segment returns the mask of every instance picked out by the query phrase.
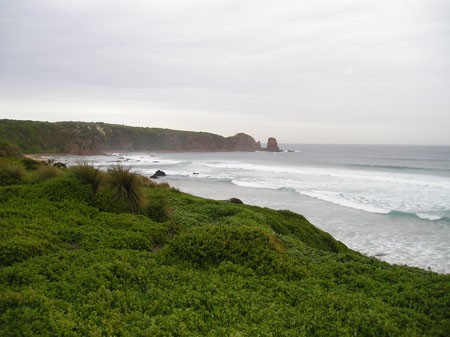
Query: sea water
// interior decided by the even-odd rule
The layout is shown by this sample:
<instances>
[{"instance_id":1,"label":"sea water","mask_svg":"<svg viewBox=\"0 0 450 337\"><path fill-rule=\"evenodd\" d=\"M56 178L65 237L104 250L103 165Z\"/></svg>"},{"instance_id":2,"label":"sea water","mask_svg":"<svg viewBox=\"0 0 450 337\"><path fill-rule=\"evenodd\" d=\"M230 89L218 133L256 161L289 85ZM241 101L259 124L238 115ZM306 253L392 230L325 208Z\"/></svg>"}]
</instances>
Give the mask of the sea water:
<instances>
[{"instance_id":1,"label":"sea water","mask_svg":"<svg viewBox=\"0 0 450 337\"><path fill-rule=\"evenodd\" d=\"M450 146L386 146L364 145L311 145L283 144L282 148L291 151L274 153L263 152L169 153L113 153L107 156L95 156L87 158L101 168L105 169L110 165L118 163L132 167L137 171L150 177L158 168L168 175L160 181L166 181L183 191L204 197L217 199L240 198L244 203L278 209L288 209L303 214L316 226L328 232L351 248L371 256L375 256L390 263L411 265L443 273L450 273ZM59 157L55 159L73 164L79 157Z\"/></svg>"}]
</instances>

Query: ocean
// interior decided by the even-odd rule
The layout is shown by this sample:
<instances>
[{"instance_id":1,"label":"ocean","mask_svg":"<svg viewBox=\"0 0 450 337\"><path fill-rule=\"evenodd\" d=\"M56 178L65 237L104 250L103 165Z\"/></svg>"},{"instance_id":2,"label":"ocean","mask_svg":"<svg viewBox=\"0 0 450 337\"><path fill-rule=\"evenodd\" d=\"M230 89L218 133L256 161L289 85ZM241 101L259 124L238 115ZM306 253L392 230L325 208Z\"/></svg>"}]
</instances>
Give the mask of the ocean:
<instances>
[{"instance_id":1,"label":"ocean","mask_svg":"<svg viewBox=\"0 0 450 337\"><path fill-rule=\"evenodd\" d=\"M281 144L281 148L290 151L277 153L259 152L173 153L112 153L106 156L92 156L85 158L104 170L110 165L118 163L129 166L148 177L160 168L168 175L161 179L185 192L204 197L223 200L233 197L241 199L244 203L277 209L288 209L302 214L315 225L353 249L370 256L375 256L392 264L404 264L432 270L441 273L450 273L450 146L326 145ZM80 156L53 157L58 161L74 164Z\"/></svg>"}]
</instances>

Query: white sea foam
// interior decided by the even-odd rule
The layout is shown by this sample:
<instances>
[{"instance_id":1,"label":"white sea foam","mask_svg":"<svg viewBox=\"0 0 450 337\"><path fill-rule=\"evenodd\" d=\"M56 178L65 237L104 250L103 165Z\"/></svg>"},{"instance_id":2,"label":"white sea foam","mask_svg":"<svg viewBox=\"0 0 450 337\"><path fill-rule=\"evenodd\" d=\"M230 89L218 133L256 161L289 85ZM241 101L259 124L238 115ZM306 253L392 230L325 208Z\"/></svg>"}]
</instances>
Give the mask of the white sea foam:
<instances>
[{"instance_id":1,"label":"white sea foam","mask_svg":"<svg viewBox=\"0 0 450 337\"><path fill-rule=\"evenodd\" d=\"M392 211L402 212L406 215L411 214L426 220L440 220L443 216L437 211L447 209L450 197L450 178L443 176L428 176L416 174L385 172L369 170L365 171L358 169L348 169L333 167L322 167L278 165L264 163L258 164L234 160L200 160L193 155L191 159L187 154L180 157L168 155L114 153L112 158L120 158L122 165L131 166L136 170L146 175L151 175L158 169L162 169L169 175L175 175L184 177L218 179L228 181L237 186L262 189L288 189L300 194L339 205L372 213L387 214ZM95 156L95 160L103 170L111 165L111 156Z\"/></svg>"},{"instance_id":2,"label":"white sea foam","mask_svg":"<svg viewBox=\"0 0 450 337\"><path fill-rule=\"evenodd\" d=\"M332 192L328 191L300 191L300 195L301 194L322 200L326 201L331 202L338 205L355 209L361 210L372 213L387 214L392 210L376 207L369 204L365 204L351 200L347 198L341 193Z\"/></svg>"},{"instance_id":3,"label":"white sea foam","mask_svg":"<svg viewBox=\"0 0 450 337\"><path fill-rule=\"evenodd\" d=\"M263 180L254 181L250 181L233 179L230 181L237 186L254 188L273 189L278 189L283 187L283 185L278 182L274 180L270 181L270 180L263 181Z\"/></svg>"},{"instance_id":4,"label":"white sea foam","mask_svg":"<svg viewBox=\"0 0 450 337\"><path fill-rule=\"evenodd\" d=\"M257 171L269 173L284 174L290 174L314 176L320 176L340 178L355 180L386 182L397 184L404 184L428 187L437 187L450 189L450 183L449 179L439 177L415 175L415 176L398 173L387 173L376 171L365 171L351 170L332 168L331 169L319 167L301 167L303 168L284 166L260 165L238 162L222 162L218 163L202 162L197 162L198 165L219 169L225 169L243 171Z\"/></svg>"},{"instance_id":5,"label":"white sea foam","mask_svg":"<svg viewBox=\"0 0 450 337\"><path fill-rule=\"evenodd\" d=\"M420 218L433 221L439 220L444 218L443 217L438 215L434 215L422 213L416 213L416 215Z\"/></svg>"}]
</instances>

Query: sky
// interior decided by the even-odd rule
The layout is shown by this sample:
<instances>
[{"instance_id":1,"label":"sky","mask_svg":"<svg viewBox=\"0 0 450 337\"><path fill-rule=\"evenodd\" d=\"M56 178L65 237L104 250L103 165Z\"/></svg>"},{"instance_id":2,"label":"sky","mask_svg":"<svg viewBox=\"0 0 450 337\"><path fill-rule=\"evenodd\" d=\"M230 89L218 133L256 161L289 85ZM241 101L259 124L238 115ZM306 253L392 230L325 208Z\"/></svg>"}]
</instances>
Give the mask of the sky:
<instances>
[{"instance_id":1,"label":"sky","mask_svg":"<svg viewBox=\"0 0 450 337\"><path fill-rule=\"evenodd\" d=\"M109 122L119 124L212 132L229 136L243 131L262 141L273 135L281 143L437 144L450 145L450 0L319 0L315 1L217 0L0 0L0 118L54 121L68 120Z\"/></svg>"}]
</instances>

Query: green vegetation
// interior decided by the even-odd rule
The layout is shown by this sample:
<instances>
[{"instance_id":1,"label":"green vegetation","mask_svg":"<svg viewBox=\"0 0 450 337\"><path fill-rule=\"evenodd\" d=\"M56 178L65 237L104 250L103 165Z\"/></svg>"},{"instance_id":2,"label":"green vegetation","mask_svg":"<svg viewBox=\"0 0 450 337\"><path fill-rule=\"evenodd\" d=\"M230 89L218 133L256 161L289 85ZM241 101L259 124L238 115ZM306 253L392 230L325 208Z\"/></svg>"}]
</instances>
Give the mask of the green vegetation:
<instances>
[{"instance_id":1,"label":"green vegetation","mask_svg":"<svg viewBox=\"0 0 450 337\"><path fill-rule=\"evenodd\" d=\"M0 165L0 186L8 185L17 184L21 182L25 174L24 169L19 163L11 162L12 163L7 162Z\"/></svg>"},{"instance_id":2,"label":"green vegetation","mask_svg":"<svg viewBox=\"0 0 450 337\"><path fill-rule=\"evenodd\" d=\"M22 157L22 154L19 148L3 137L2 136L0 131L0 157Z\"/></svg>"},{"instance_id":3,"label":"green vegetation","mask_svg":"<svg viewBox=\"0 0 450 337\"><path fill-rule=\"evenodd\" d=\"M39 162L36 161L32 159L28 158L23 158L21 161L22 165L28 170L34 170L38 169L40 165Z\"/></svg>"},{"instance_id":4,"label":"green vegetation","mask_svg":"<svg viewBox=\"0 0 450 337\"><path fill-rule=\"evenodd\" d=\"M118 199L127 204L131 212L136 213L140 212L146 203L146 199L141 187L139 177L137 173L132 171L129 167L125 167L121 165L114 165L108 169L108 174L106 182L110 192L114 199Z\"/></svg>"},{"instance_id":5,"label":"green vegetation","mask_svg":"<svg viewBox=\"0 0 450 337\"><path fill-rule=\"evenodd\" d=\"M203 132L182 131L157 128L135 127L120 125L101 123L69 122L60 122L54 123L34 121L27 121L0 119L0 156L18 156L22 153L67 153L88 155L99 153L103 151L224 151L254 151L260 149L253 138L245 134L238 134L232 137L224 137L215 134Z\"/></svg>"},{"instance_id":6,"label":"green vegetation","mask_svg":"<svg viewBox=\"0 0 450 337\"><path fill-rule=\"evenodd\" d=\"M37 182L43 181L55 178L61 175L61 170L55 167L43 165L39 166L33 176L34 180Z\"/></svg>"},{"instance_id":7,"label":"green vegetation","mask_svg":"<svg viewBox=\"0 0 450 337\"><path fill-rule=\"evenodd\" d=\"M97 169L86 161L81 161L76 165L70 168L70 175L75 177L81 180L82 182L91 186L94 194L98 192L103 180L103 173L98 169Z\"/></svg>"},{"instance_id":8,"label":"green vegetation","mask_svg":"<svg viewBox=\"0 0 450 337\"><path fill-rule=\"evenodd\" d=\"M450 331L450 276L404 266L394 266L352 251L326 233L314 227L302 216L294 213L195 197L165 186L158 185L123 169L120 174L126 175L145 195L149 205L141 205L140 214L133 214L126 203L123 208L116 206L112 181L105 172L108 184L93 188L92 179L97 173L84 167L88 173L78 175L71 169L58 169L58 177L36 182L37 170L25 170L22 179L11 181L0 190L0 336L439 336L448 336ZM0 167L20 163L18 159L0 161ZM126 178L115 178L118 185Z\"/></svg>"}]
</instances>

